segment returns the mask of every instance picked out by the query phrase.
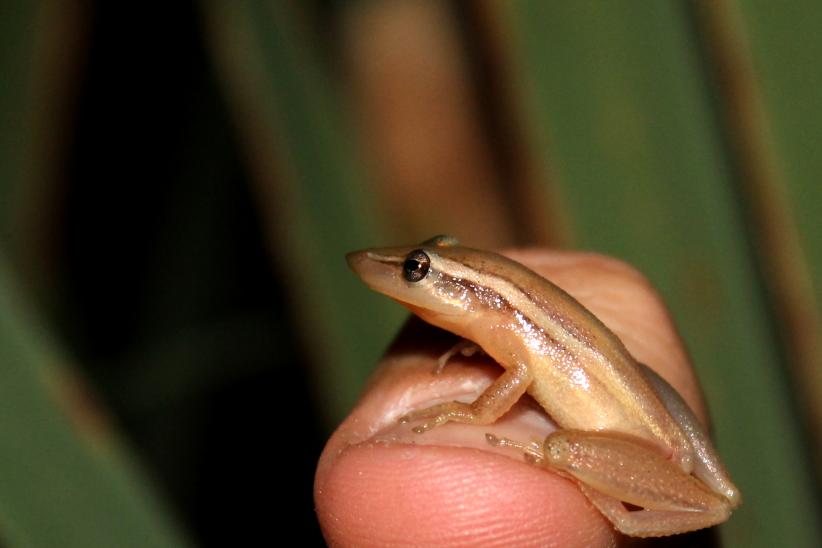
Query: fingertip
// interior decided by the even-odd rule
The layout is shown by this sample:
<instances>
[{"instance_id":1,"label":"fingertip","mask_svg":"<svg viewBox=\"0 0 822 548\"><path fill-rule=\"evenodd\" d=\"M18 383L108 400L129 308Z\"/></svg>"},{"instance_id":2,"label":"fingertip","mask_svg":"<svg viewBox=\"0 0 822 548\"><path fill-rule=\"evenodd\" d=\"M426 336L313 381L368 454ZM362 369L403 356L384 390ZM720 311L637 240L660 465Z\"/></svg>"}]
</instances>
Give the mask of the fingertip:
<instances>
[{"instance_id":1,"label":"fingertip","mask_svg":"<svg viewBox=\"0 0 822 548\"><path fill-rule=\"evenodd\" d=\"M609 546L615 544L615 533L609 524L587 501L574 484L550 472L498 455L473 449L434 446L361 444L341 451L315 484L315 498L318 517L328 544L340 546L379 546L397 544L441 546L474 544L532 546Z\"/></svg>"}]
</instances>

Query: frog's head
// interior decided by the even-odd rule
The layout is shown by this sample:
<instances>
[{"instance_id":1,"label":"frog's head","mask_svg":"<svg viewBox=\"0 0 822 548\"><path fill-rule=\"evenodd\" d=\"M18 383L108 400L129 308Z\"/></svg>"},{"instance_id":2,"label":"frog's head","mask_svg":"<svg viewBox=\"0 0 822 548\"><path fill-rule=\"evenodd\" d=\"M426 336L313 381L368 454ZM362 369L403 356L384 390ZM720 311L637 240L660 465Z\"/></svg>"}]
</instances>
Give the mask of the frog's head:
<instances>
[{"instance_id":1,"label":"frog's head","mask_svg":"<svg viewBox=\"0 0 822 548\"><path fill-rule=\"evenodd\" d=\"M476 291L479 285L472 280L471 269L461 258L480 252L460 247L454 237L438 236L415 246L370 249L349 253L346 258L350 267L369 287L396 300L430 323L448 328L454 317L474 310L478 304Z\"/></svg>"}]
</instances>

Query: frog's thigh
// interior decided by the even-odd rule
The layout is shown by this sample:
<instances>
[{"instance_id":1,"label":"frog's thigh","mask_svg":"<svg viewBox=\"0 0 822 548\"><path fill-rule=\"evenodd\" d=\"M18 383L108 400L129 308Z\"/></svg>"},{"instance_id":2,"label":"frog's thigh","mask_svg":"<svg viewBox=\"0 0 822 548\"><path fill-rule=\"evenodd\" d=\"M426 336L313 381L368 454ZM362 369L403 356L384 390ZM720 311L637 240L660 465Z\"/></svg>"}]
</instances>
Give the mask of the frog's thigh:
<instances>
[{"instance_id":1,"label":"frog's thigh","mask_svg":"<svg viewBox=\"0 0 822 548\"><path fill-rule=\"evenodd\" d=\"M578 481L584 494L614 525L619 531L632 536L664 536L704 528L724 521L730 514L728 502L708 489L698 480L662 456L652 447L640 440L613 433L564 430L553 433L546 440L544 447L545 465L557 469ZM629 511L622 502L630 503L644 510Z\"/></svg>"},{"instance_id":2,"label":"frog's thigh","mask_svg":"<svg viewBox=\"0 0 822 548\"><path fill-rule=\"evenodd\" d=\"M524 394L532 379L529 368L524 365L509 368L498 378L472 403L454 402L445 403L409 413L400 419L401 422L410 422L420 419L431 418L433 419L413 429L419 433L449 421L476 424L491 424L512 407L515 402Z\"/></svg>"}]
</instances>

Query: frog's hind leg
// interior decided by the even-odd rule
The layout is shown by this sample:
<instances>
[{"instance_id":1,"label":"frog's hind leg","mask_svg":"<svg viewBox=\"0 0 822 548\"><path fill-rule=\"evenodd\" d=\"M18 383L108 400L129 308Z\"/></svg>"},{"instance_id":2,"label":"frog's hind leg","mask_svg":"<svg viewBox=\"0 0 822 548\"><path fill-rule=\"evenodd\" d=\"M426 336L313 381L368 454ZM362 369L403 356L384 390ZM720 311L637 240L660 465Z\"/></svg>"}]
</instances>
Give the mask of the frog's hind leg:
<instances>
[{"instance_id":1,"label":"frog's hind leg","mask_svg":"<svg viewBox=\"0 0 822 548\"><path fill-rule=\"evenodd\" d=\"M708 527L726 520L732 510L729 501L720 495L713 492L703 483L666 458L653 446L641 439L619 433L560 430L548 436L544 444L545 466L575 480L589 500L624 534L643 537L671 535ZM635 506L643 510L629 511L624 504Z\"/></svg>"},{"instance_id":2,"label":"frog's hind leg","mask_svg":"<svg viewBox=\"0 0 822 548\"><path fill-rule=\"evenodd\" d=\"M499 377L472 403L467 403L455 401L441 404L409 413L399 419L399 422L404 423L430 418L431 420L413 428L414 432L420 433L450 421L483 425L493 423L501 416L512 407L515 402L525 393L532 380L532 375L529 368L524 364L509 368Z\"/></svg>"},{"instance_id":3,"label":"frog's hind leg","mask_svg":"<svg viewBox=\"0 0 822 548\"><path fill-rule=\"evenodd\" d=\"M649 506L639 510L630 511L620 499L605 494L558 466L563 475L577 480L580 490L601 513L621 532L628 535L642 537L664 536L708 527L725 521L730 513L730 508L705 492L706 497L692 495L681 501L679 495L680 490L687 492L695 486L696 481L662 459L652 458L640 466L648 478L642 478L628 471L637 493L626 494L629 499ZM526 462L551 469L550 459L565 451L552 442L545 443L545 449L538 443L524 443L486 433L486 439L490 445L524 451ZM589 481L612 491L620 491L625 485L613 480L615 471L607 468L582 475ZM626 462L620 458L635 462L643 460L641 454L647 449L639 448L621 451L618 446L623 443L620 439L614 447L606 442L599 447L609 451L608 459L616 457L616 462ZM581 462L574 463L573 468L584 468L593 458L582 456ZM578 447L584 453L593 448ZM625 466L616 464L617 473Z\"/></svg>"},{"instance_id":4,"label":"frog's hind leg","mask_svg":"<svg viewBox=\"0 0 822 548\"><path fill-rule=\"evenodd\" d=\"M657 537L698 530L721 523L728 518L731 510L727 507L718 507L708 512L685 510L674 511L644 510L629 511L622 502L614 498L603 494L581 483L581 490L594 506L622 533L630 536L641 537Z\"/></svg>"}]
</instances>

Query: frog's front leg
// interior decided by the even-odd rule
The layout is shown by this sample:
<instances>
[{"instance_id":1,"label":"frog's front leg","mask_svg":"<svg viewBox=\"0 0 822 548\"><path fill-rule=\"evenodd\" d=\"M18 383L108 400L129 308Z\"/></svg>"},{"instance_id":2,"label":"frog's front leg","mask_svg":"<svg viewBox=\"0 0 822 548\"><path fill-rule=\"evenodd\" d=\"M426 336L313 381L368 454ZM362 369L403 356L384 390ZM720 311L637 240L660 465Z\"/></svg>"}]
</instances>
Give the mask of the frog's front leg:
<instances>
[{"instance_id":1,"label":"frog's front leg","mask_svg":"<svg viewBox=\"0 0 822 548\"><path fill-rule=\"evenodd\" d=\"M498 378L472 403L467 403L455 401L441 404L409 413L398 420L402 423L431 418L431 420L413 428L414 432L421 433L433 427L441 425L449 421L476 424L490 424L494 422L514 405L519 398L525 393L532 380L532 374L529 367L523 364L510 367Z\"/></svg>"},{"instance_id":2,"label":"frog's front leg","mask_svg":"<svg viewBox=\"0 0 822 548\"><path fill-rule=\"evenodd\" d=\"M725 521L730 513L732 504L724 497L710 490L706 485L665 458L653 447L643 440L616 433L561 430L548 435L544 443L541 464L575 480L589 499L622 533L639 537L665 536L704 528ZM642 509L630 511L623 503L634 505Z\"/></svg>"}]
</instances>

